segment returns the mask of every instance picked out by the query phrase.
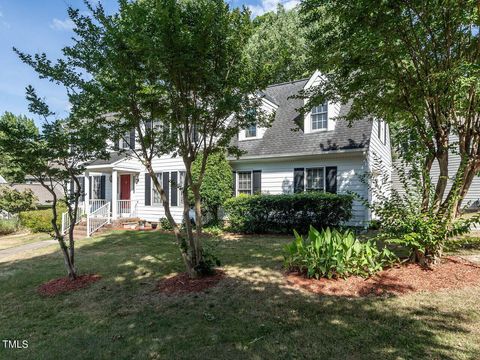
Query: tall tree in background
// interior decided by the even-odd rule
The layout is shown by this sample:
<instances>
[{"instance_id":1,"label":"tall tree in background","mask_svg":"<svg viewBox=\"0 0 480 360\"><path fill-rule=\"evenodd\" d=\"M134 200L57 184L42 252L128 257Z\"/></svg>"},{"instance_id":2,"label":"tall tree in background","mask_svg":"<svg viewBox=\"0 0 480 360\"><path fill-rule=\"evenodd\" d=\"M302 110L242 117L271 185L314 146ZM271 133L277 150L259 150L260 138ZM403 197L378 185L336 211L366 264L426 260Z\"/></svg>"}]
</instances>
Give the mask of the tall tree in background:
<instances>
[{"instance_id":1,"label":"tall tree in background","mask_svg":"<svg viewBox=\"0 0 480 360\"><path fill-rule=\"evenodd\" d=\"M350 121L369 116L384 119L396 130L396 144L404 157L420 165L423 182L423 195L422 204L424 212L431 212L448 227L458 214L462 199L468 190L474 177L480 170L480 67L479 6L477 1L468 0L452 1L401 1L391 0L375 2L365 0L340 2L331 0L305 0L302 5L302 10L308 20L306 26L310 28L309 37L311 48L310 56L312 68L318 68L324 75L324 81L310 95L313 101L321 101L327 98L342 102L353 101L351 111L347 116ZM458 153L462 160L453 179L454 186L447 193L449 154L452 150ZM431 168L436 161L441 173L435 185L430 177ZM458 135L458 141L451 142L451 135ZM434 258L441 246L437 249L430 249Z\"/></svg>"},{"instance_id":2,"label":"tall tree in background","mask_svg":"<svg viewBox=\"0 0 480 360\"><path fill-rule=\"evenodd\" d=\"M255 28L253 34L248 41L245 48L245 52L247 59L251 63L254 68L259 69L258 76L264 76L264 81L269 84L291 81L306 77L310 74L307 64L308 53L306 35L306 29L303 25L303 21L302 16L296 8L287 11L282 5L278 5L277 11L264 14L254 19Z\"/></svg>"},{"instance_id":3,"label":"tall tree in background","mask_svg":"<svg viewBox=\"0 0 480 360\"><path fill-rule=\"evenodd\" d=\"M122 137L130 143L130 154L144 165L164 207L166 216L173 228L187 272L194 278L209 271L201 246L202 216L201 189L209 156L218 151L237 151L229 146L231 138L253 121L264 127L268 119L259 111L249 111L258 107L261 98L249 96L265 86L245 58L242 49L252 32L250 14L247 10L232 9L222 0L147 0L135 2L120 1L118 14L107 15L101 5L93 6L87 2L90 15L71 8L67 11L75 26L74 44L63 49L64 59L51 63L44 54L32 56L19 52L20 57L41 75L74 90L68 93L72 108L72 117L78 120L88 119L97 124L106 123L115 139ZM180 156L185 166L185 182L183 186L184 232L171 215L169 200L163 185L157 178L152 160L163 155ZM193 192L196 217L195 230L189 220L189 191ZM201 161L197 178L192 177L192 165L196 160ZM122 135L136 130L135 143Z\"/></svg>"}]
</instances>

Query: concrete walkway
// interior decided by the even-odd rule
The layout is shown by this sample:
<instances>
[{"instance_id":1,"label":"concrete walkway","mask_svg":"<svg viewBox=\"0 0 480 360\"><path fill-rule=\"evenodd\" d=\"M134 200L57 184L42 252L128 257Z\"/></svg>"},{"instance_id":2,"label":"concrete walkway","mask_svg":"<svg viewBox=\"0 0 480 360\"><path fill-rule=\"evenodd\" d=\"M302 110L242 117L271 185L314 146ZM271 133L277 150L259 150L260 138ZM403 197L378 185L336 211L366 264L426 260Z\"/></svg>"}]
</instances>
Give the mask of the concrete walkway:
<instances>
[{"instance_id":1,"label":"concrete walkway","mask_svg":"<svg viewBox=\"0 0 480 360\"><path fill-rule=\"evenodd\" d=\"M19 254L27 251L34 250L42 248L47 247L53 244L57 244L57 240L43 240L45 241L41 241L14 247L2 250L0 250L0 259L13 255Z\"/></svg>"}]
</instances>

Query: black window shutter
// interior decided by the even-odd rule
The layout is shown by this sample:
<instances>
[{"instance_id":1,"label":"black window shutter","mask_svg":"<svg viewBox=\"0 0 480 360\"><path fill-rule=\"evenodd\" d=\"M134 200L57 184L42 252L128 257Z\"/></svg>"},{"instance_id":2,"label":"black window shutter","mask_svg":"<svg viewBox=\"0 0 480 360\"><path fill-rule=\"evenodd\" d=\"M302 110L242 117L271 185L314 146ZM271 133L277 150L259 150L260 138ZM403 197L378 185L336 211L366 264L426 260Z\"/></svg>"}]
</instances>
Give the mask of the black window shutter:
<instances>
[{"instance_id":1,"label":"black window shutter","mask_svg":"<svg viewBox=\"0 0 480 360\"><path fill-rule=\"evenodd\" d=\"M171 172L171 206L177 206L178 204L178 190L177 192L178 186L178 173L176 172Z\"/></svg>"},{"instance_id":2,"label":"black window shutter","mask_svg":"<svg viewBox=\"0 0 480 360\"><path fill-rule=\"evenodd\" d=\"M169 201L169 172L163 172L163 189L166 195L167 201Z\"/></svg>"},{"instance_id":3,"label":"black window shutter","mask_svg":"<svg viewBox=\"0 0 480 360\"><path fill-rule=\"evenodd\" d=\"M304 191L304 168L295 168L294 171L294 193L300 193Z\"/></svg>"},{"instance_id":4,"label":"black window shutter","mask_svg":"<svg viewBox=\"0 0 480 360\"><path fill-rule=\"evenodd\" d=\"M255 194L260 194L261 192L261 177L262 171L260 170L254 170L253 173L253 182L252 193Z\"/></svg>"},{"instance_id":5,"label":"black window shutter","mask_svg":"<svg viewBox=\"0 0 480 360\"><path fill-rule=\"evenodd\" d=\"M135 129L131 129L130 134L130 138L129 143L130 141L130 147L131 149L135 149Z\"/></svg>"},{"instance_id":6,"label":"black window shutter","mask_svg":"<svg viewBox=\"0 0 480 360\"><path fill-rule=\"evenodd\" d=\"M85 177L81 177L80 179L80 183L81 191L80 201L84 201L85 199L85 191L84 193L85 185Z\"/></svg>"},{"instance_id":7,"label":"black window shutter","mask_svg":"<svg viewBox=\"0 0 480 360\"><path fill-rule=\"evenodd\" d=\"M92 176L89 176L88 180L89 182L89 199L94 199L93 196L93 189L92 185L93 181L91 180L93 180Z\"/></svg>"},{"instance_id":8,"label":"black window shutter","mask_svg":"<svg viewBox=\"0 0 480 360\"><path fill-rule=\"evenodd\" d=\"M75 191L74 180L72 180L70 181L69 190L70 196L74 196L73 195Z\"/></svg>"},{"instance_id":9,"label":"black window shutter","mask_svg":"<svg viewBox=\"0 0 480 360\"><path fill-rule=\"evenodd\" d=\"M114 150L117 151L119 150L119 141L117 138L114 142Z\"/></svg>"},{"instance_id":10,"label":"black window shutter","mask_svg":"<svg viewBox=\"0 0 480 360\"><path fill-rule=\"evenodd\" d=\"M149 173L145 173L145 206L150 206L151 204L151 178Z\"/></svg>"},{"instance_id":11,"label":"black window shutter","mask_svg":"<svg viewBox=\"0 0 480 360\"><path fill-rule=\"evenodd\" d=\"M236 196L236 175L237 175L236 171L232 171L233 178L232 189L232 196Z\"/></svg>"},{"instance_id":12,"label":"black window shutter","mask_svg":"<svg viewBox=\"0 0 480 360\"><path fill-rule=\"evenodd\" d=\"M102 175L101 178L100 198L102 199L106 199L106 188L105 190L106 184L106 176L104 175Z\"/></svg>"},{"instance_id":13,"label":"black window shutter","mask_svg":"<svg viewBox=\"0 0 480 360\"><path fill-rule=\"evenodd\" d=\"M337 193L337 167L326 167L326 192L333 193Z\"/></svg>"}]
</instances>

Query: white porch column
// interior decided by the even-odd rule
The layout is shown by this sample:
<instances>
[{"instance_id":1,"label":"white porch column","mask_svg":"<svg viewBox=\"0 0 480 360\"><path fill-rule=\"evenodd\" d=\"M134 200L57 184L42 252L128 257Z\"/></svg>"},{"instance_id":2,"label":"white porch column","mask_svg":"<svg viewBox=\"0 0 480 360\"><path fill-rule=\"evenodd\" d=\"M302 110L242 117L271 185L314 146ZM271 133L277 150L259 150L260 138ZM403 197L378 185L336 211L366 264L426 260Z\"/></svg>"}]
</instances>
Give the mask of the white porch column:
<instances>
[{"instance_id":1,"label":"white porch column","mask_svg":"<svg viewBox=\"0 0 480 360\"><path fill-rule=\"evenodd\" d=\"M84 190L85 194L84 199L84 206L85 206L84 210L87 215L89 213L90 205L89 207L90 201L90 187L89 172L87 169L84 174Z\"/></svg>"},{"instance_id":2,"label":"white porch column","mask_svg":"<svg viewBox=\"0 0 480 360\"><path fill-rule=\"evenodd\" d=\"M118 207L118 173L116 170L112 170L112 202L111 206L112 212L112 220L116 220L117 219Z\"/></svg>"}]
</instances>

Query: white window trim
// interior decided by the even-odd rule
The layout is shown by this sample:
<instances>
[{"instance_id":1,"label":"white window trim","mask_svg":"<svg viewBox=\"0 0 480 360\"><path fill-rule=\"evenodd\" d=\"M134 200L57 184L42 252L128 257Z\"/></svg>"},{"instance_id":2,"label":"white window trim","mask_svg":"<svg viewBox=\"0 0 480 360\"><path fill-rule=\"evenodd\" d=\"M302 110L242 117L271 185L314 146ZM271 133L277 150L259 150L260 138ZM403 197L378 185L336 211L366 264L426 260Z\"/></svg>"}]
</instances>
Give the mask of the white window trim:
<instances>
[{"instance_id":1,"label":"white window trim","mask_svg":"<svg viewBox=\"0 0 480 360\"><path fill-rule=\"evenodd\" d=\"M311 132L328 131L329 111L329 106L328 102L325 103L326 107L326 111L324 112L322 112L314 113L313 110L315 107L323 106L323 104L318 105L313 107L312 108L310 111L310 128ZM326 126L321 128L315 129L313 129L313 116L315 115L319 115L322 114L326 114Z\"/></svg>"},{"instance_id":2,"label":"white window trim","mask_svg":"<svg viewBox=\"0 0 480 360\"><path fill-rule=\"evenodd\" d=\"M307 190L307 170L310 169L318 169L322 168L323 170L323 193L326 193L326 177L327 179L326 172L326 167L328 167L323 165L321 166L316 166L304 167L303 170L304 175L303 188L303 192L306 192Z\"/></svg>"},{"instance_id":3,"label":"white window trim","mask_svg":"<svg viewBox=\"0 0 480 360\"><path fill-rule=\"evenodd\" d=\"M258 138L258 126L256 123L252 125L252 126L254 125L255 127L255 136L247 136L248 131L248 127L247 129L244 129L244 136L246 140L251 139Z\"/></svg>"},{"instance_id":4,"label":"white window trim","mask_svg":"<svg viewBox=\"0 0 480 360\"><path fill-rule=\"evenodd\" d=\"M186 172L182 170L178 170L177 173L177 182L179 182L175 185L178 187L176 188L177 192L177 207L182 207L182 209L184 205L183 200L183 196L182 189L179 187L180 183L180 173L184 172L184 181L185 183L185 178ZM183 183L183 185L182 188L184 185ZM171 198L170 201L171 203Z\"/></svg>"},{"instance_id":5,"label":"white window trim","mask_svg":"<svg viewBox=\"0 0 480 360\"><path fill-rule=\"evenodd\" d=\"M333 131L334 129L333 120L330 119L330 108L332 104L329 102L327 102L327 128L313 129L312 124L313 119L312 114L313 106L312 109L305 115L304 124L304 134L323 132Z\"/></svg>"},{"instance_id":6,"label":"white window trim","mask_svg":"<svg viewBox=\"0 0 480 360\"><path fill-rule=\"evenodd\" d=\"M238 196L242 193L239 192L239 173L250 173L251 185L250 191L250 195L254 194L253 193L253 170L242 170L240 171L236 171L236 180L235 178L236 184L236 196Z\"/></svg>"},{"instance_id":7,"label":"white window trim","mask_svg":"<svg viewBox=\"0 0 480 360\"><path fill-rule=\"evenodd\" d=\"M101 179L102 175L91 175L91 180L90 199L93 200L104 200L99 197L94 197L95 193L94 188L95 190L95 179L98 179L99 185L99 196L101 196Z\"/></svg>"},{"instance_id":8,"label":"white window trim","mask_svg":"<svg viewBox=\"0 0 480 360\"><path fill-rule=\"evenodd\" d=\"M154 202L154 193L156 190L153 180L151 180L151 205L154 206L162 206L162 202ZM157 175L160 175L160 179L159 180L162 186L163 186L163 171L154 174L158 177Z\"/></svg>"}]
</instances>

